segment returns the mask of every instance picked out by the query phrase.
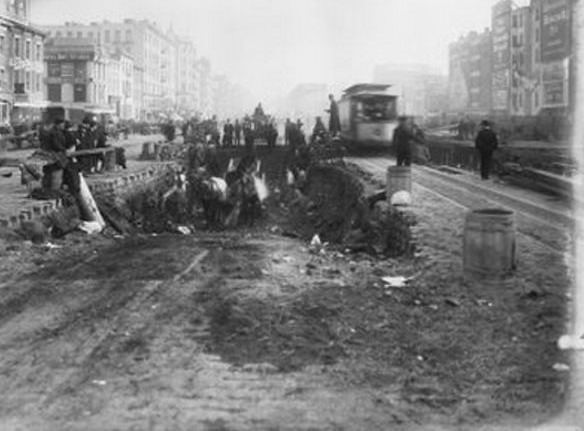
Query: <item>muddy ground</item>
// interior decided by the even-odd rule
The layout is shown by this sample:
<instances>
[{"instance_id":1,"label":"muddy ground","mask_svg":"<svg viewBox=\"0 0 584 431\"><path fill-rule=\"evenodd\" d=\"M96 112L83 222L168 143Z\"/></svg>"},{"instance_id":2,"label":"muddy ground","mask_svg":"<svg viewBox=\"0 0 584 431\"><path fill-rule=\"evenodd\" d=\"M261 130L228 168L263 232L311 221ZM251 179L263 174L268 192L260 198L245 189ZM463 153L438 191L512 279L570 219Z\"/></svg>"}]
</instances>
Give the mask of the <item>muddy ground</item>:
<instances>
[{"instance_id":1,"label":"muddy ground","mask_svg":"<svg viewBox=\"0 0 584 431\"><path fill-rule=\"evenodd\" d=\"M110 232L93 238L76 233L52 242L60 248L32 245L5 234L0 247L0 430L319 430L472 429L482 425L529 426L546 421L562 409L568 376L552 366L569 361L554 345L564 330L568 272L562 257L524 238L517 239L521 261L517 282L511 288L477 289L461 282L462 211L419 189L415 203L417 251L413 258L385 258L362 253L346 253L342 246L313 250L305 240L281 235L288 208L276 205L261 225L233 232L147 235L121 238ZM400 275L413 278L406 287L386 288L380 277Z\"/></svg>"}]
</instances>

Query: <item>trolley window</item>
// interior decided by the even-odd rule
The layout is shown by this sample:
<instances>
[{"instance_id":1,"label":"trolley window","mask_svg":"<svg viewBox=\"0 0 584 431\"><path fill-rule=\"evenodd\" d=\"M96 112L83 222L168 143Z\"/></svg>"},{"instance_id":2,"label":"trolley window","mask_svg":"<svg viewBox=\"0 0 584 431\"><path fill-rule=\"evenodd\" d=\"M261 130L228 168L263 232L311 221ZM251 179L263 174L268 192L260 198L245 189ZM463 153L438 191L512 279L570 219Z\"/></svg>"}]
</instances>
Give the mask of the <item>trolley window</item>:
<instances>
[{"instance_id":1,"label":"trolley window","mask_svg":"<svg viewBox=\"0 0 584 431\"><path fill-rule=\"evenodd\" d=\"M357 117L366 121L394 120L397 116L396 101L396 97L381 97L378 96L374 97L360 97L357 101Z\"/></svg>"}]
</instances>

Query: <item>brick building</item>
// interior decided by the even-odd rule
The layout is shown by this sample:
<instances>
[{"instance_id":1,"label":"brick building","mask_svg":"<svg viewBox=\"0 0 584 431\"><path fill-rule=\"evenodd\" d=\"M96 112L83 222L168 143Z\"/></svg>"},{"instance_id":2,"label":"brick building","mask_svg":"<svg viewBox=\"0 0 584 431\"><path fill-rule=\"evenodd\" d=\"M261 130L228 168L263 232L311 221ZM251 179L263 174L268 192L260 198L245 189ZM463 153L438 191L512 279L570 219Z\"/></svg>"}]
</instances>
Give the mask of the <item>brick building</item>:
<instances>
[{"instance_id":1,"label":"brick building","mask_svg":"<svg viewBox=\"0 0 584 431\"><path fill-rule=\"evenodd\" d=\"M449 78L448 82L449 94L449 107L452 112L464 112L470 114L483 115L490 112L492 108L492 35L490 29L485 29L482 33L472 32L449 45Z\"/></svg>"},{"instance_id":2,"label":"brick building","mask_svg":"<svg viewBox=\"0 0 584 431\"><path fill-rule=\"evenodd\" d=\"M30 24L31 0L0 0L0 124L12 123L29 123L40 119L40 111L45 104L43 80L44 76L43 49L45 34L39 29Z\"/></svg>"}]
</instances>

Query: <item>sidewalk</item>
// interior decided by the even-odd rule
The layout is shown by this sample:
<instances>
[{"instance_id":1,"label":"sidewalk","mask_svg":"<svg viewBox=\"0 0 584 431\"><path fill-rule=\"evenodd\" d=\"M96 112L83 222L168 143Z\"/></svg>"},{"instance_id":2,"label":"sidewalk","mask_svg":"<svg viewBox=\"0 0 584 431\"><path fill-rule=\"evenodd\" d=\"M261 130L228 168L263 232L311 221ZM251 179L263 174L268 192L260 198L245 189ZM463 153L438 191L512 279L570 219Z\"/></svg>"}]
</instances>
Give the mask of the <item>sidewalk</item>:
<instances>
[{"instance_id":1,"label":"sidewalk","mask_svg":"<svg viewBox=\"0 0 584 431\"><path fill-rule=\"evenodd\" d=\"M54 200L35 200L27 197L28 192L26 186L21 184L21 176L18 167L0 167L0 174L13 173L10 178L0 177L0 227L17 226L21 221L33 219L50 213L58 208L58 202ZM141 171L155 162L138 160L144 142L152 141L156 142L163 139L161 135L132 135L127 141L123 140L112 143L116 146L122 146L126 149L127 169L109 173L89 175L85 176L87 182L90 187L96 183L108 181L113 178L130 175ZM0 153L0 158L20 159L24 160L34 153L35 149L9 151Z\"/></svg>"}]
</instances>

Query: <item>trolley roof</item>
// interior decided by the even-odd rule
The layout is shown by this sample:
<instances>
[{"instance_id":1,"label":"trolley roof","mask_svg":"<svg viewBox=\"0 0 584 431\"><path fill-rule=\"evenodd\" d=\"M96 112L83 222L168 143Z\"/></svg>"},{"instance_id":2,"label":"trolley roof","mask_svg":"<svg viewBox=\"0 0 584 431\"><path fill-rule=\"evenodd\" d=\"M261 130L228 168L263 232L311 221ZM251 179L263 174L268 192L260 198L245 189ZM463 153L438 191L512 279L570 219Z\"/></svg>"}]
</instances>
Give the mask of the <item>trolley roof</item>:
<instances>
[{"instance_id":1,"label":"trolley roof","mask_svg":"<svg viewBox=\"0 0 584 431\"><path fill-rule=\"evenodd\" d=\"M388 84L381 84L363 83L360 84L356 84L344 90L344 95L348 96L357 95L373 95L396 96L387 90L392 86Z\"/></svg>"}]
</instances>

